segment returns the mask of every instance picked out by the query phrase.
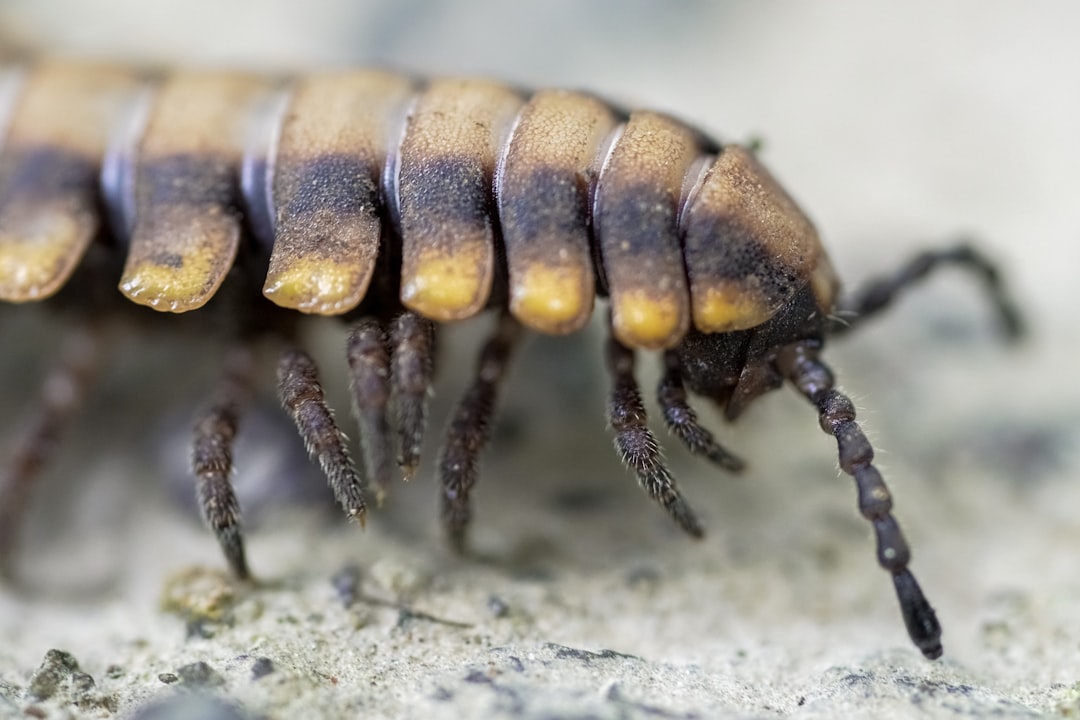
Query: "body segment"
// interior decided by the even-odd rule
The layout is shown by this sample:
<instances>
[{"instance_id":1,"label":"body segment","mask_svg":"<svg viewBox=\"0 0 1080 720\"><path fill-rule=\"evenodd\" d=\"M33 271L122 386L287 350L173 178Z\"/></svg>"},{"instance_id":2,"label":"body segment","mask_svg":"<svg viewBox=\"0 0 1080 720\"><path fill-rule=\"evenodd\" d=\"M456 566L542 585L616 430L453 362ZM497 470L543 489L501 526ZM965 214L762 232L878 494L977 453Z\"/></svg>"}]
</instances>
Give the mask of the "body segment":
<instances>
[{"instance_id":1,"label":"body segment","mask_svg":"<svg viewBox=\"0 0 1080 720\"><path fill-rule=\"evenodd\" d=\"M402 245L401 300L406 307L436 321L460 320L476 314L487 306L494 281L496 258L496 222L492 190L499 153L523 101L510 87L482 81L436 80L418 94L408 115L398 153L395 189Z\"/></svg>"},{"instance_id":2,"label":"body segment","mask_svg":"<svg viewBox=\"0 0 1080 720\"><path fill-rule=\"evenodd\" d=\"M0 99L7 113L0 153L0 300L14 302L43 299L55 293L67 282L95 237L103 230L99 209L98 178L111 131L140 84L137 75L129 70L87 68L77 64L55 62L28 69L13 69L8 75L8 100Z\"/></svg>"},{"instance_id":3,"label":"body segment","mask_svg":"<svg viewBox=\"0 0 1080 720\"><path fill-rule=\"evenodd\" d=\"M268 199L274 211L274 225L265 241L273 250L263 293L281 306L316 314L335 315L354 309L364 297L374 273L382 235L383 208L381 186L391 142L413 88L411 80L387 73L362 71L315 77L298 82L291 94L273 141L266 149L273 154L267 182L272 194Z\"/></svg>"},{"instance_id":4,"label":"body segment","mask_svg":"<svg viewBox=\"0 0 1080 720\"><path fill-rule=\"evenodd\" d=\"M240 167L255 104L269 89L269 80L238 74L180 74L165 79L153 96L146 125L137 140L133 164L135 218L125 267L120 283L121 291L132 301L165 311L184 312L202 307L216 292L236 259L244 226L238 210Z\"/></svg>"},{"instance_id":5,"label":"body segment","mask_svg":"<svg viewBox=\"0 0 1080 720\"><path fill-rule=\"evenodd\" d=\"M781 187L750 152L740 147L727 147L708 169L686 208L683 222L686 262L692 300L694 327L705 333L727 332L755 327L769 319L804 286L812 275L828 263L813 226ZM819 298L822 308L831 309L832 297L831 293Z\"/></svg>"},{"instance_id":6,"label":"body segment","mask_svg":"<svg viewBox=\"0 0 1080 720\"><path fill-rule=\"evenodd\" d=\"M613 110L592 96L564 91L541 91L532 96L520 115L505 155L496 193L508 272L510 310L522 324L544 333L562 334L581 329L592 314L595 280L590 239L591 202L606 150L619 121Z\"/></svg>"}]
</instances>

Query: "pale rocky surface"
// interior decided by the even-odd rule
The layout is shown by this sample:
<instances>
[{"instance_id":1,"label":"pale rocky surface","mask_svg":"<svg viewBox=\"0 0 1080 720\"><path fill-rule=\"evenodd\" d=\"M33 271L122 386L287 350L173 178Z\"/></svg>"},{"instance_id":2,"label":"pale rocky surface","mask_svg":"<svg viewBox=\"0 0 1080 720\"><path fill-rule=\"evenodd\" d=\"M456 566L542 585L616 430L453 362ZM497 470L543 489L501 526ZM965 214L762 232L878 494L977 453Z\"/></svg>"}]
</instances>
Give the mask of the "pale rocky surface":
<instances>
[{"instance_id":1,"label":"pale rocky surface","mask_svg":"<svg viewBox=\"0 0 1080 720\"><path fill-rule=\"evenodd\" d=\"M1074 294L1079 256L1080 6L1064 1L873 4L558 2L527 4L386 2L233 3L204 13L189 3L87 2L9 0L0 10L5 34L84 54L280 67L374 61L426 72L495 74L529 84L581 86L695 119L728 139L765 138L764 158L817 222L840 272L851 285L959 232L970 232L1002 263L1033 327L1022 347L1003 348L973 282L945 272L870 328L833 346L828 355L860 409L914 551L913 567L945 625L945 658L928 663L908 644L887 576L875 566L870 533L811 409L787 390L767 398L720 438L752 464L743 478L725 478L667 443L678 478L711 530L702 544L683 539L616 464L604 426L599 337L533 341L515 369L496 441L484 461L471 556L457 559L442 550L435 525L433 446L417 481L396 491L363 533L320 509L259 513L249 550L262 584L256 589L229 586L213 541L171 501L161 479L177 469L158 460L181 418L213 375L180 347L120 348L117 365L71 434L39 495L25 535L21 587L0 587L0 717L291 717L444 718L1072 717L1080 715L1080 587L1075 560L1080 541L1080 389L1075 368L1080 342ZM2 313L0 440L8 438L32 395L39 360L55 342L35 315ZM435 438L468 370L483 320L464 331L447 359L436 402ZM255 441L243 465L285 467L279 440ZM323 374L342 382L332 336ZM198 619L161 609L165 592ZM654 361L642 358L642 384L650 386Z\"/></svg>"}]
</instances>

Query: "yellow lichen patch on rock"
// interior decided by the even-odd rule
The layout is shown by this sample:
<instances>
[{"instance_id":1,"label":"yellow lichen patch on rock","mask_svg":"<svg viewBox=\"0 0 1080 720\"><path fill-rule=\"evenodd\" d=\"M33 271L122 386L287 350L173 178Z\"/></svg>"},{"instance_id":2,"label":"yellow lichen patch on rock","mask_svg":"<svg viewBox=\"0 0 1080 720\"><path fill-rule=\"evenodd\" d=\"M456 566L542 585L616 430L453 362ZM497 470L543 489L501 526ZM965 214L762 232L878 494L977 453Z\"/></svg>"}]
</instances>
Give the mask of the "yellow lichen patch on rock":
<instances>
[{"instance_id":1,"label":"yellow lichen patch on rock","mask_svg":"<svg viewBox=\"0 0 1080 720\"><path fill-rule=\"evenodd\" d=\"M160 600L160 606L163 611L178 615L189 621L221 621L237 602L237 590L235 581L225 572L198 567L190 567L174 573L166 579Z\"/></svg>"}]
</instances>

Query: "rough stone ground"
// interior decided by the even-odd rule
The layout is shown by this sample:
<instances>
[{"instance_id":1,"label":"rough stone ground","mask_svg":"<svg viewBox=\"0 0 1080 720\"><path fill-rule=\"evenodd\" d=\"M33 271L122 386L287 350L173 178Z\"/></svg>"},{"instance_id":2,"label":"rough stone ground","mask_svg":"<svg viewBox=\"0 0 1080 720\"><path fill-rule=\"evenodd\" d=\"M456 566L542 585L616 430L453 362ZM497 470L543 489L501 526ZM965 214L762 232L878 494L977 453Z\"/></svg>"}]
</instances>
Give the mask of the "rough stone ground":
<instances>
[{"instance_id":1,"label":"rough stone ground","mask_svg":"<svg viewBox=\"0 0 1080 720\"><path fill-rule=\"evenodd\" d=\"M144 717L386 717L598 718L1075 716L1080 714L1080 590L1075 559L1080 540L1080 391L1074 363L1080 343L1075 296L1080 239L1077 207L1080 111L1080 7L1062 1L874 4L555 2L542 4L374 2L237 3L167 15L179 3L8 1L0 14L5 32L78 53L134 55L276 66L374 60L424 71L493 73L527 83L602 88L613 97L670 109L732 138L765 137L765 158L818 223L839 269L850 284L896 264L923 246L968 231L1003 264L1033 326L1024 346L1002 348L974 285L953 273L936 279L873 327L831 348L829 356L860 407L915 552L914 568L945 624L946 657L927 663L908 645L887 578L875 565L869 532L810 408L786 391L769 398L720 436L753 464L743 478L723 477L671 447L671 463L711 531L698 545L679 536L616 464L603 425L599 338L534 341L520 360L480 485L472 556L453 559L438 543L430 451L425 474L396 492L363 533L318 509L255 512L250 554L262 582L257 589L229 585L212 541L169 499L160 479L177 471L165 448L184 440L184 414L211 374L180 347L126 347L50 473L25 534L21 587L0 587L0 717ZM37 361L56 341L22 312L2 314L0 439L8 438L32 395ZM480 324L466 329L446 358L433 435L461 386ZM291 469L290 443L259 431L242 464ZM330 354L325 374L340 381L340 363ZM281 498L281 488L255 491L254 497Z\"/></svg>"}]
</instances>

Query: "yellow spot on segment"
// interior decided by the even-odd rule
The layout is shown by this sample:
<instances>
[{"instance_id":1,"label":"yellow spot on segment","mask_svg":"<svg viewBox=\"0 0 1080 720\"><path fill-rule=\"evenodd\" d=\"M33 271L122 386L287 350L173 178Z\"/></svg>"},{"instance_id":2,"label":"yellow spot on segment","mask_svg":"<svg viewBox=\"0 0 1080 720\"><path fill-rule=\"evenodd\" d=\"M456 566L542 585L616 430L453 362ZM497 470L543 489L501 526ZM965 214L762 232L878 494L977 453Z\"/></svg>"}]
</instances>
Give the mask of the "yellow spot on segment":
<instances>
[{"instance_id":1,"label":"yellow spot on segment","mask_svg":"<svg viewBox=\"0 0 1080 720\"><path fill-rule=\"evenodd\" d=\"M199 308L207 302L217 289L225 274L213 281L219 265L205 253L189 253L183 257L182 264L178 267L147 261L137 262L125 268L119 287L123 294L134 302L159 310L179 313ZM225 267L231 266L231 260Z\"/></svg>"},{"instance_id":2,"label":"yellow spot on segment","mask_svg":"<svg viewBox=\"0 0 1080 720\"><path fill-rule=\"evenodd\" d=\"M305 257L288 260L286 267L278 269L270 268L263 290L265 296L279 306L313 314L334 315L346 312L354 308L362 299L365 288L358 277L355 265L343 264L325 258Z\"/></svg>"},{"instance_id":3,"label":"yellow spot on segment","mask_svg":"<svg viewBox=\"0 0 1080 720\"><path fill-rule=\"evenodd\" d=\"M167 203L147 204L145 218L137 221L119 287L122 293L135 303L145 305L159 311L181 313L200 308L216 293L234 263L239 246L240 230L238 221L218 205L170 207Z\"/></svg>"},{"instance_id":4,"label":"yellow spot on segment","mask_svg":"<svg viewBox=\"0 0 1080 720\"><path fill-rule=\"evenodd\" d=\"M661 296L642 290L636 290L621 293L612 299L613 315L613 329L617 338L628 346L654 350L671 347L681 339L684 329L682 325L681 307L676 298L669 296Z\"/></svg>"},{"instance_id":5,"label":"yellow spot on segment","mask_svg":"<svg viewBox=\"0 0 1080 720\"><path fill-rule=\"evenodd\" d=\"M568 333L580 328L587 321L590 307L585 296L586 291L579 273L563 267L531 264L519 278L512 279L511 309L515 317L528 326L545 333Z\"/></svg>"},{"instance_id":6,"label":"yellow spot on segment","mask_svg":"<svg viewBox=\"0 0 1080 720\"><path fill-rule=\"evenodd\" d=\"M422 253L414 264L411 273L403 273L401 299L404 305L426 317L438 321L448 321L466 318L479 311L478 300L482 295L484 279L483 267L475 260L483 251L446 253L434 249Z\"/></svg>"},{"instance_id":7,"label":"yellow spot on segment","mask_svg":"<svg viewBox=\"0 0 1080 720\"><path fill-rule=\"evenodd\" d=\"M53 214L39 218L33 228L19 228L25 231L15 235L7 233L0 234L0 300L14 302L42 299L51 295L63 285L82 256L89 241L89 233L81 232L80 224L63 215Z\"/></svg>"},{"instance_id":8,"label":"yellow spot on segment","mask_svg":"<svg viewBox=\"0 0 1080 720\"><path fill-rule=\"evenodd\" d=\"M749 294L737 287L733 289L723 289L710 287L700 294L695 293L693 300L694 325L700 331L708 333L734 331L753 327L767 320L775 313L775 309L767 307L754 294Z\"/></svg>"}]
</instances>

